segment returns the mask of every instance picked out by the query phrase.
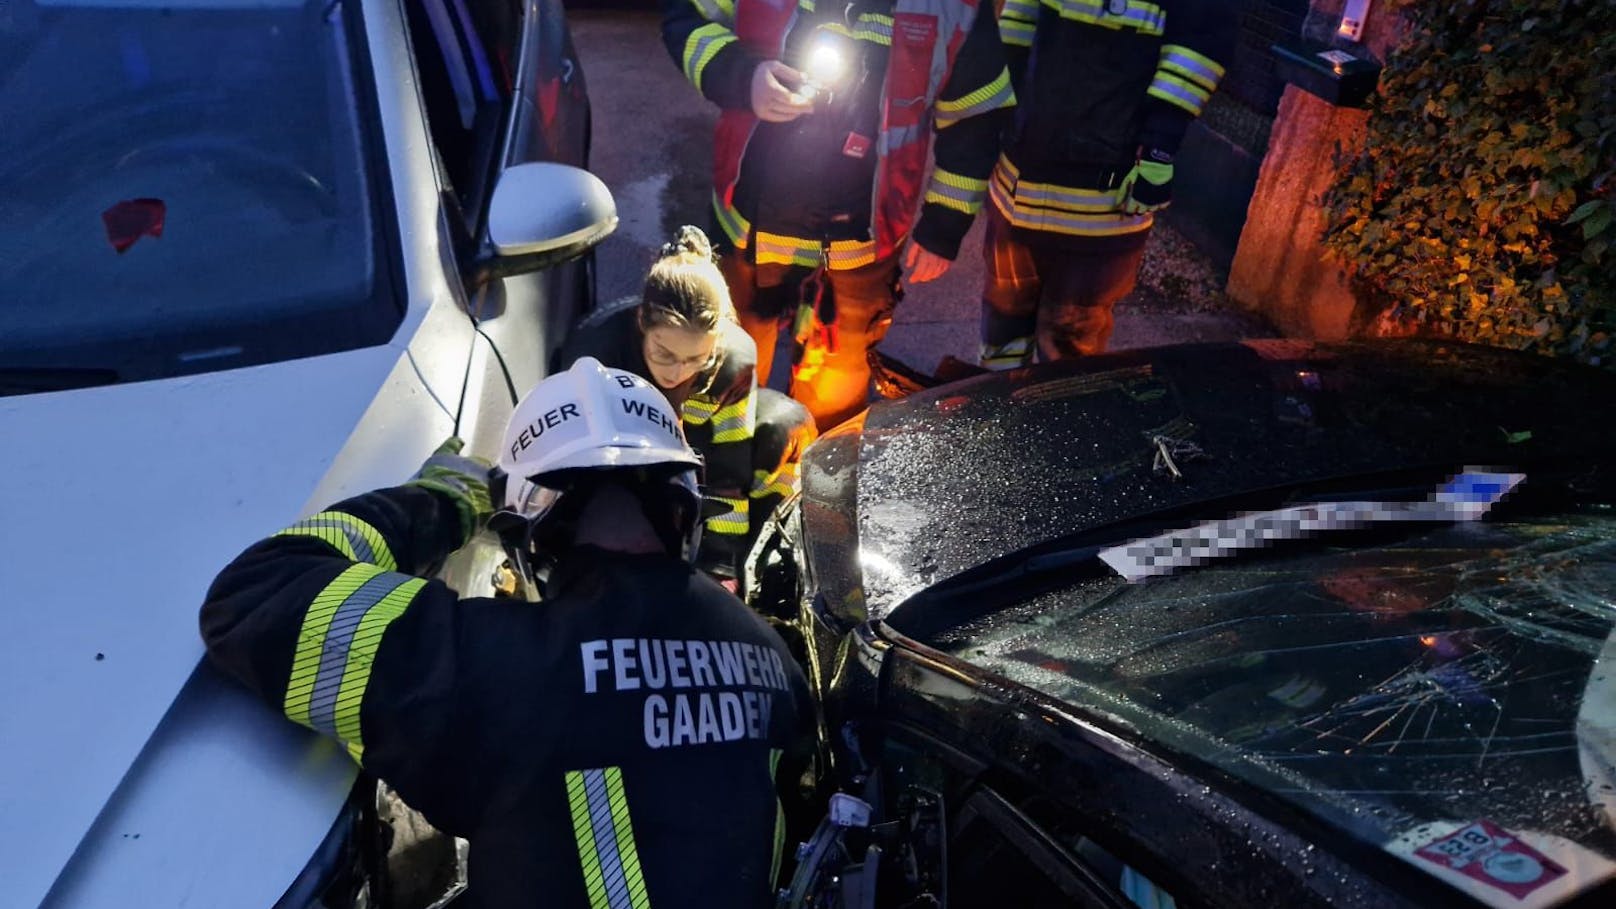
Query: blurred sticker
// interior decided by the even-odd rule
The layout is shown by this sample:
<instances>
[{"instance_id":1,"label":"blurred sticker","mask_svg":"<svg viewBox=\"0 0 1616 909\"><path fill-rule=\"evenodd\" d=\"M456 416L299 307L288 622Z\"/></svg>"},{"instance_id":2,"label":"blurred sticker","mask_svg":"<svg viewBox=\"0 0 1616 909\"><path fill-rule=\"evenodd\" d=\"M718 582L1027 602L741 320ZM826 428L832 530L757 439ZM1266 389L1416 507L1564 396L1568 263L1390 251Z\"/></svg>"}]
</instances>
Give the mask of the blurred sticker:
<instances>
[{"instance_id":1,"label":"blurred sticker","mask_svg":"<svg viewBox=\"0 0 1616 909\"><path fill-rule=\"evenodd\" d=\"M1566 869L1540 852L1483 818L1416 849L1413 854L1425 860L1465 875L1481 883L1504 891L1521 900L1535 890L1565 875Z\"/></svg>"}]
</instances>

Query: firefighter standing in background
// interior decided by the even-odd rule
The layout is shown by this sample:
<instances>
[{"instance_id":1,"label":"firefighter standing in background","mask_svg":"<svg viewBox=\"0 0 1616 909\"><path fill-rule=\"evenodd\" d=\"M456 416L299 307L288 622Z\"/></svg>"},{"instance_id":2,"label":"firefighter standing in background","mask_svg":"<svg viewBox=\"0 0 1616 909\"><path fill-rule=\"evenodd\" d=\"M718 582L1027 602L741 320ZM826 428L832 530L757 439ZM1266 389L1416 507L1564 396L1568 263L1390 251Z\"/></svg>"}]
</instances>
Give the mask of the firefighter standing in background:
<instances>
[{"instance_id":1,"label":"firefighter standing in background","mask_svg":"<svg viewBox=\"0 0 1616 909\"><path fill-rule=\"evenodd\" d=\"M816 437L813 420L801 404L772 389L759 389L756 374L757 351L752 340L738 325L723 277L715 266L708 237L697 228L686 226L662 249L645 282L641 297L617 300L592 313L571 332L561 354L563 366L589 355L610 367L631 371L659 387L682 418L687 439L704 460L703 492L716 511L706 519L698 566L724 580L739 579L745 554L780 500L795 491L797 466L804 449Z\"/></svg>"},{"instance_id":2,"label":"firefighter standing in background","mask_svg":"<svg viewBox=\"0 0 1616 909\"><path fill-rule=\"evenodd\" d=\"M790 390L824 431L858 413L866 404L871 376L869 353L886 333L897 299L900 252L911 282L929 281L946 271L983 200L1003 127L1014 100L992 9L973 0L867 0L845 3L804 0L662 0L664 42L691 82L722 111L715 135L713 208L724 269L741 324L756 342L761 380L766 385L781 320L793 315L800 347ZM925 180L934 133L936 168ZM798 309L803 295L819 305Z\"/></svg>"},{"instance_id":3,"label":"firefighter standing in background","mask_svg":"<svg viewBox=\"0 0 1616 909\"><path fill-rule=\"evenodd\" d=\"M1189 123L1201 113L1223 75L1237 36L1237 14L1228 4L1209 0L1004 0L999 20L1018 102L1014 124L992 175L984 247L988 275L983 296L981 364L1003 370L1029 364L1035 352L1043 361L1104 352L1113 327L1112 307L1133 289L1154 215L1170 203L1175 158Z\"/></svg>"},{"instance_id":4,"label":"firefighter standing in background","mask_svg":"<svg viewBox=\"0 0 1616 909\"><path fill-rule=\"evenodd\" d=\"M428 575L469 538L492 508L486 465L442 449L409 484L350 498L249 548L217 577L201 610L201 624L211 660L294 720L341 741L353 757L441 830L470 840L470 906L762 906L772 896L781 818L774 778L790 768L813 721L805 681L779 637L738 600L690 566L700 532L697 457L685 443L665 398L641 379L587 359L539 384L514 411L491 499L502 508L490 522L528 579L545 585L546 601L464 598Z\"/></svg>"}]
</instances>

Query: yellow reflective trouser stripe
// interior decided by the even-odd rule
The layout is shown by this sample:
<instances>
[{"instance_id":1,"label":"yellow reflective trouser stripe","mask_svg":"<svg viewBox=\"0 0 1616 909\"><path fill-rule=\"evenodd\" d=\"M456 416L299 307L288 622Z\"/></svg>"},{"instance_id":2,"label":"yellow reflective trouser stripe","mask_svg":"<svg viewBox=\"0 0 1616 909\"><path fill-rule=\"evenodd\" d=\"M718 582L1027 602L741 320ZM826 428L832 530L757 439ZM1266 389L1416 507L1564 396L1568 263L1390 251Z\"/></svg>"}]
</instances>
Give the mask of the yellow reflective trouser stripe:
<instances>
[{"instance_id":1,"label":"yellow reflective trouser stripe","mask_svg":"<svg viewBox=\"0 0 1616 909\"><path fill-rule=\"evenodd\" d=\"M771 888L779 885L778 877L785 844L785 824L783 804L777 795L776 802L776 815L774 827L774 844L773 859L771 864L770 883ZM770 764L770 779L775 781L782 752L782 749L771 749L769 758ZM780 788L776 780L776 792Z\"/></svg>"},{"instance_id":2,"label":"yellow reflective trouser stripe","mask_svg":"<svg viewBox=\"0 0 1616 909\"><path fill-rule=\"evenodd\" d=\"M1151 213L1132 215L1119 212L1119 190L1104 192L1063 188L1049 184L1021 183L1014 178L1015 169L1002 157L990 183L989 195L998 211L1015 227L1081 236L1104 236L1126 234L1149 228L1153 222Z\"/></svg>"},{"instance_id":3,"label":"yellow reflective trouser stripe","mask_svg":"<svg viewBox=\"0 0 1616 909\"><path fill-rule=\"evenodd\" d=\"M706 521L704 525L707 531L722 534L746 534L750 531L749 502L747 498L732 498L713 495L708 495L708 500L727 506L730 511L710 517Z\"/></svg>"},{"instance_id":4,"label":"yellow reflective trouser stripe","mask_svg":"<svg viewBox=\"0 0 1616 909\"><path fill-rule=\"evenodd\" d=\"M565 778L575 837L578 846L585 886L592 909L649 909L650 904L635 843L619 767L609 767L567 772Z\"/></svg>"},{"instance_id":5,"label":"yellow reflective trouser stripe","mask_svg":"<svg viewBox=\"0 0 1616 909\"><path fill-rule=\"evenodd\" d=\"M1120 14L1106 14L1104 0L1042 0L1042 5L1056 11L1062 18L1116 30L1130 28L1147 35L1160 35L1164 33L1165 14L1157 4L1132 0L1127 4L1126 11Z\"/></svg>"},{"instance_id":6,"label":"yellow reflective trouser stripe","mask_svg":"<svg viewBox=\"0 0 1616 909\"><path fill-rule=\"evenodd\" d=\"M362 747L360 712L375 657L386 628L405 611L426 580L382 569L375 565L360 563L348 567L319 593L306 611L288 680L284 708L288 718L348 743L351 751Z\"/></svg>"},{"instance_id":7,"label":"yellow reflective trouser stripe","mask_svg":"<svg viewBox=\"0 0 1616 909\"><path fill-rule=\"evenodd\" d=\"M992 81L959 99L938 101L935 106L935 120L939 128L945 128L967 118L998 108L1012 106L1015 102L1007 68L1002 70Z\"/></svg>"},{"instance_id":8,"label":"yellow reflective trouser stripe","mask_svg":"<svg viewBox=\"0 0 1616 909\"><path fill-rule=\"evenodd\" d=\"M811 267L818 265L820 261L820 244L807 240L759 231L756 236L755 262L760 265L769 264L801 265Z\"/></svg>"},{"instance_id":9,"label":"yellow reflective trouser stripe","mask_svg":"<svg viewBox=\"0 0 1616 909\"><path fill-rule=\"evenodd\" d=\"M988 181L984 179L974 179L958 175L935 167L923 201L939 204L973 216L979 210L986 196Z\"/></svg>"},{"instance_id":10,"label":"yellow reflective trouser stripe","mask_svg":"<svg viewBox=\"0 0 1616 909\"><path fill-rule=\"evenodd\" d=\"M737 37L724 25L716 23L710 23L693 30L687 39L684 50L683 68L687 77L699 90L702 86L702 76L706 67L719 52L726 46L737 41Z\"/></svg>"},{"instance_id":11,"label":"yellow reflective trouser stripe","mask_svg":"<svg viewBox=\"0 0 1616 909\"><path fill-rule=\"evenodd\" d=\"M852 32L844 23L834 22L827 22L819 25L819 29L846 37L852 37Z\"/></svg>"},{"instance_id":12,"label":"yellow reflective trouser stripe","mask_svg":"<svg viewBox=\"0 0 1616 909\"><path fill-rule=\"evenodd\" d=\"M358 518L341 512L325 511L300 521L276 534L276 536L312 536L325 542L344 556L355 561L370 563L388 570L396 569L397 564L381 534L373 526Z\"/></svg>"},{"instance_id":13,"label":"yellow reflective trouser stripe","mask_svg":"<svg viewBox=\"0 0 1616 909\"><path fill-rule=\"evenodd\" d=\"M1180 45L1165 45L1161 51L1159 65L1161 69L1175 73L1208 90L1215 90L1225 73L1225 68L1213 60L1187 47Z\"/></svg>"},{"instance_id":14,"label":"yellow reflective trouser stripe","mask_svg":"<svg viewBox=\"0 0 1616 909\"><path fill-rule=\"evenodd\" d=\"M1210 97L1210 91L1168 72L1158 70L1152 83L1147 90L1148 95L1178 106L1198 117Z\"/></svg>"},{"instance_id":15,"label":"yellow reflective trouser stripe","mask_svg":"<svg viewBox=\"0 0 1616 909\"><path fill-rule=\"evenodd\" d=\"M872 241L854 241L831 241L827 256L830 267L837 270L856 268L871 264L876 260L876 244Z\"/></svg>"},{"instance_id":16,"label":"yellow reflective trouser stripe","mask_svg":"<svg viewBox=\"0 0 1616 909\"><path fill-rule=\"evenodd\" d=\"M684 401L681 412L682 417L685 422L695 425L702 425L709 421L718 409L719 405L717 401L700 396L693 396Z\"/></svg>"},{"instance_id":17,"label":"yellow reflective trouser stripe","mask_svg":"<svg viewBox=\"0 0 1616 909\"><path fill-rule=\"evenodd\" d=\"M1002 43L1012 46L1021 47L1030 47L1034 38L1036 27L1035 23L1026 21L1006 18L1001 20L999 24Z\"/></svg>"}]
</instances>

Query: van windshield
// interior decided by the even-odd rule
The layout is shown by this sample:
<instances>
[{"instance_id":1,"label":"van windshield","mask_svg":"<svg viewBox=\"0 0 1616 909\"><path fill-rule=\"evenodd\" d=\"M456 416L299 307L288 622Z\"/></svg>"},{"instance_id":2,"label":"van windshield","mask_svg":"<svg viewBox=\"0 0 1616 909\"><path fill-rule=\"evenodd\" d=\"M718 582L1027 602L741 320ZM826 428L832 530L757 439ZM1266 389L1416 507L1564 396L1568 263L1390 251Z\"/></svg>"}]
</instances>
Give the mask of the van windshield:
<instances>
[{"instance_id":1,"label":"van windshield","mask_svg":"<svg viewBox=\"0 0 1616 909\"><path fill-rule=\"evenodd\" d=\"M379 343L389 338L401 315L381 271L372 179L384 170L367 162L359 19L328 0L17 0L0 9L0 289L0 395L158 378L299 357Z\"/></svg>"}]
</instances>

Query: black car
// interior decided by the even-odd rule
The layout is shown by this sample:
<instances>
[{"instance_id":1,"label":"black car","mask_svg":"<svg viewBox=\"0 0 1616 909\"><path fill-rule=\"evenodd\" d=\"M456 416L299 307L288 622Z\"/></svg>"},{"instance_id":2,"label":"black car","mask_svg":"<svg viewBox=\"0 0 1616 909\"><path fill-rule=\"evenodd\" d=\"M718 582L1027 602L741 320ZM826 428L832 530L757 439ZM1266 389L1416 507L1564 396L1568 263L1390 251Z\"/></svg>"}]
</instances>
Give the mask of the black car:
<instances>
[{"instance_id":1,"label":"black car","mask_svg":"<svg viewBox=\"0 0 1616 909\"><path fill-rule=\"evenodd\" d=\"M751 556L750 600L796 638L822 706L821 773L835 797L830 815L797 851L798 871L781 904L954 906L1616 906L1616 432L1609 421L1616 375L1507 352L1423 341L1320 343L1272 341L1154 348L971 378L880 405L822 438L805 456L801 497L784 507Z\"/></svg>"}]
</instances>

